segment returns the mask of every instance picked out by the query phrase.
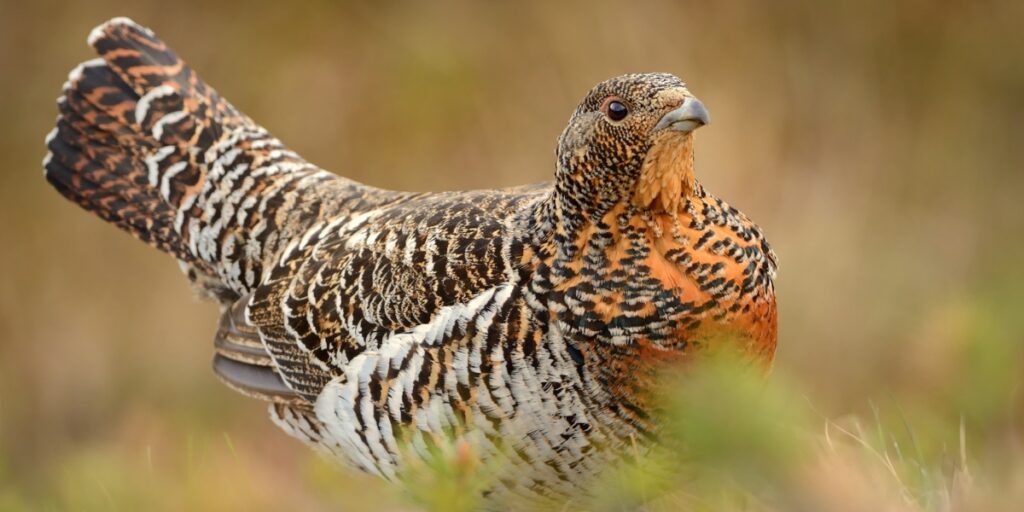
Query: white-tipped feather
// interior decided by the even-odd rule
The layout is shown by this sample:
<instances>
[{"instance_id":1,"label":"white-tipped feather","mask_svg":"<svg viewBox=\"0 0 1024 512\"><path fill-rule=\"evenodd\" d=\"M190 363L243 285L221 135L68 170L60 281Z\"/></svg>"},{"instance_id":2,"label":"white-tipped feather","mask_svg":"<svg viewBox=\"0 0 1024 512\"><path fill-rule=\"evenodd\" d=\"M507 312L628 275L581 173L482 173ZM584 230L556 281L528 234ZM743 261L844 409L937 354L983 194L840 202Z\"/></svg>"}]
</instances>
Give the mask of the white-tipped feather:
<instances>
[{"instance_id":1,"label":"white-tipped feather","mask_svg":"<svg viewBox=\"0 0 1024 512\"><path fill-rule=\"evenodd\" d=\"M173 112L165 115L154 125L152 132L154 139L160 141L162 137L165 125L176 123L188 115L187 111L182 110L182 111Z\"/></svg>"},{"instance_id":2,"label":"white-tipped feather","mask_svg":"<svg viewBox=\"0 0 1024 512\"><path fill-rule=\"evenodd\" d=\"M95 46L98 40L104 36L109 26L122 25L134 27L152 37L156 35L149 29L138 24L128 17L115 17L97 26L92 30L87 38L87 43L91 46Z\"/></svg>"},{"instance_id":3,"label":"white-tipped feather","mask_svg":"<svg viewBox=\"0 0 1024 512\"><path fill-rule=\"evenodd\" d=\"M167 85L162 85L152 89L140 98L135 107L135 122L141 125L144 121L149 109L151 102L155 99L164 97L176 93L175 89Z\"/></svg>"},{"instance_id":4,"label":"white-tipped feather","mask_svg":"<svg viewBox=\"0 0 1024 512\"><path fill-rule=\"evenodd\" d=\"M148 176L149 184L154 187L159 186L159 162L176 151L176 146L164 146L148 157L145 160L148 170Z\"/></svg>"},{"instance_id":5,"label":"white-tipped feather","mask_svg":"<svg viewBox=\"0 0 1024 512\"><path fill-rule=\"evenodd\" d=\"M98 57L80 63L70 72L67 79L62 86L62 91L66 92L70 89L72 85L80 79L82 74L86 68L105 66L107 62L102 58Z\"/></svg>"},{"instance_id":6,"label":"white-tipped feather","mask_svg":"<svg viewBox=\"0 0 1024 512\"><path fill-rule=\"evenodd\" d=\"M170 182L175 176L187 168L189 162L185 161L180 161L170 166L164 173L161 179L160 186L160 195L166 200L168 200L170 196Z\"/></svg>"},{"instance_id":7,"label":"white-tipped feather","mask_svg":"<svg viewBox=\"0 0 1024 512\"><path fill-rule=\"evenodd\" d=\"M45 145L49 145L56 137L58 133L58 129L59 128L55 127L50 131L49 131L44 140Z\"/></svg>"}]
</instances>

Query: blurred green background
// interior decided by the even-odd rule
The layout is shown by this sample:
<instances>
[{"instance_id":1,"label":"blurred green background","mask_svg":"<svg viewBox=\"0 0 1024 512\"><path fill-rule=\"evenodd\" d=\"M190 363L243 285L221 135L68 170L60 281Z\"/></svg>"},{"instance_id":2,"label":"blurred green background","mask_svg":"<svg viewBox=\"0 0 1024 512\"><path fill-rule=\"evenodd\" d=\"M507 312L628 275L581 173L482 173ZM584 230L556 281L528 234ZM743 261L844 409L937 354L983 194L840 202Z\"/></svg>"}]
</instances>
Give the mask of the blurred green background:
<instances>
[{"instance_id":1,"label":"blurred green background","mask_svg":"<svg viewBox=\"0 0 1024 512\"><path fill-rule=\"evenodd\" d=\"M42 139L53 125L56 97L69 69L93 55L84 40L92 27L113 16L129 16L153 29L224 96L309 160L342 175L381 187L428 190L502 187L550 179L556 138L579 99L598 81L628 72L667 71L681 76L713 115L713 124L697 133L697 178L763 226L779 255L780 342L775 374L785 377L821 418L872 417L876 409L899 410L922 436L956 446L961 417L977 462L1024 496L1024 127L1024 1L924 1L524 2L236 2L166 1L0 2L0 510L277 509L403 510L411 506L372 479L338 470L272 427L261 404L225 389L208 369L217 308L197 301L173 261L64 201L41 178Z\"/></svg>"}]
</instances>

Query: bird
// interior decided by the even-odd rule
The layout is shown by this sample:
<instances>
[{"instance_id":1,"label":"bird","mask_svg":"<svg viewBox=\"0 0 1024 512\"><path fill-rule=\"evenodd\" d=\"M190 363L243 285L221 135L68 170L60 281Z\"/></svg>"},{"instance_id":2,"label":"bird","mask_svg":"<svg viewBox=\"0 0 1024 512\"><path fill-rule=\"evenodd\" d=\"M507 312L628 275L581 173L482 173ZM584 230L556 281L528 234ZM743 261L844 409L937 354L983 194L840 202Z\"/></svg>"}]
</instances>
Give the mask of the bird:
<instances>
[{"instance_id":1,"label":"bird","mask_svg":"<svg viewBox=\"0 0 1024 512\"><path fill-rule=\"evenodd\" d=\"M198 291L221 307L213 344L213 371L227 386L268 403L270 419L289 434L352 468L397 481L404 468L450 439L469 440L481 459L501 457L512 471L484 492L494 496L555 497L585 492L586 481L622 460L637 442L656 439L659 425L648 394L655 370L694 359L724 333L736 339L744 354L770 365L777 345L776 258L761 229L741 212L705 189L694 173L694 132L711 121L706 108L677 76L666 73L627 74L597 84L581 99L557 141L553 179L545 183L504 189L426 193L384 190L346 179L307 162L219 95L150 30L127 18L114 18L93 29L87 40L100 56L71 70L60 96L55 129L46 137L45 180L66 199L173 257Z\"/></svg>"}]
</instances>

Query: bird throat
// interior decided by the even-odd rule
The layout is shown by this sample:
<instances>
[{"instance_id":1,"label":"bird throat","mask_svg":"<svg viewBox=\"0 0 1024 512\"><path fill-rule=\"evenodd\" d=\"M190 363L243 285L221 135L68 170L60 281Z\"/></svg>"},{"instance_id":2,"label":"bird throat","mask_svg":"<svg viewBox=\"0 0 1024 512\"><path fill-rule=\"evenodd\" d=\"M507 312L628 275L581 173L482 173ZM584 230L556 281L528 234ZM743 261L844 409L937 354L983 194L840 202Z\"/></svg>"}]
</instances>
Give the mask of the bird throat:
<instances>
[{"instance_id":1,"label":"bird throat","mask_svg":"<svg viewBox=\"0 0 1024 512\"><path fill-rule=\"evenodd\" d=\"M693 166L693 133L665 130L657 135L642 165L641 172L632 201L636 206L647 209L655 213L667 213L673 215L679 211L685 197L689 197L694 193L695 181Z\"/></svg>"}]
</instances>

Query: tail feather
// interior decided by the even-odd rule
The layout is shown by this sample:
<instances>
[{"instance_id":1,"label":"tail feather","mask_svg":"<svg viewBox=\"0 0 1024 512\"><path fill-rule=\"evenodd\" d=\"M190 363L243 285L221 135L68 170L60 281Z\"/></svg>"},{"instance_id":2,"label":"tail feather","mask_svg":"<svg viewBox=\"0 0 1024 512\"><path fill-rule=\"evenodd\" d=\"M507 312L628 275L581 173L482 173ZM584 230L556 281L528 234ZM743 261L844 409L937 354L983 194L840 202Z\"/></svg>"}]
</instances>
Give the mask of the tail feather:
<instances>
[{"instance_id":1,"label":"tail feather","mask_svg":"<svg viewBox=\"0 0 1024 512\"><path fill-rule=\"evenodd\" d=\"M160 221L174 214L172 208L149 187L133 160L154 146L129 127L124 118L124 99L134 95L110 71L102 60L96 59L82 64L72 72L59 103L60 113L56 127L46 142L50 152L44 166L47 179L61 194L104 219L121 227L144 241L181 259L189 258L179 235Z\"/></svg>"},{"instance_id":2,"label":"tail feather","mask_svg":"<svg viewBox=\"0 0 1024 512\"><path fill-rule=\"evenodd\" d=\"M43 163L47 180L65 197L150 244L172 255L203 275L202 281L232 291L225 297L244 295L259 283L264 263L286 242L280 234L301 234L302 226L277 224L309 222L332 204L329 193L304 194L313 197L296 214L284 210L295 207L295 197L312 186L332 181L350 192L358 186L313 167L243 115L211 89L152 32L125 18L116 18L94 29L88 40L102 57L85 62L72 71L58 101L59 113L56 127L47 140L49 153Z\"/></svg>"}]
</instances>

